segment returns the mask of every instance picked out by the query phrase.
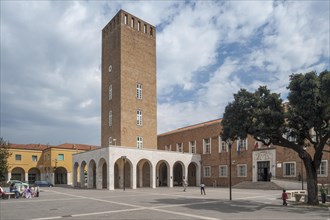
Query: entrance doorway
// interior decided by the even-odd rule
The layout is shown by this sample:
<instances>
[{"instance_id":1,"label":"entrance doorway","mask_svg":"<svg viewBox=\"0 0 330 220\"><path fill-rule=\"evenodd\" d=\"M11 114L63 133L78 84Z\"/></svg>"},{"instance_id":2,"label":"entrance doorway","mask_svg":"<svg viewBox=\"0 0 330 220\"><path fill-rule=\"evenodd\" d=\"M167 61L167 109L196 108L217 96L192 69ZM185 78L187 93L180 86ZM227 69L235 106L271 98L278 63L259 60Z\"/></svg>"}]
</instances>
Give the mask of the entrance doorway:
<instances>
[{"instance_id":1,"label":"entrance doorway","mask_svg":"<svg viewBox=\"0 0 330 220\"><path fill-rule=\"evenodd\" d=\"M270 161L261 161L257 162L257 169L258 181L270 181Z\"/></svg>"}]
</instances>

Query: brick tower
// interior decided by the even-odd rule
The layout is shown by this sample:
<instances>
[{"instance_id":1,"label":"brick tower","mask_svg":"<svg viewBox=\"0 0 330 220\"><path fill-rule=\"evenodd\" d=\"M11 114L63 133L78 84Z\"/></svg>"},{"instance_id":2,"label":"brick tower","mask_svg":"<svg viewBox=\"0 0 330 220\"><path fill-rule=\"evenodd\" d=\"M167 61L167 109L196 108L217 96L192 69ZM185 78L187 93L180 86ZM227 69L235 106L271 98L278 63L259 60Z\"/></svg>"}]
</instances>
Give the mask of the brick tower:
<instances>
[{"instance_id":1,"label":"brick tower","mask_svg":"<svg viewBox=\"0 0 330 220\"><path fill-rule=\"evenodd\" d=\"M156 83L156 31L155 27L124 11L120 10L115 16L102 30L102 82L101 95L102 99L101 104L101 142L102 146L116 145L121 146L153 149L157 149L157 106Z\"/></svg>"}]
</instances>

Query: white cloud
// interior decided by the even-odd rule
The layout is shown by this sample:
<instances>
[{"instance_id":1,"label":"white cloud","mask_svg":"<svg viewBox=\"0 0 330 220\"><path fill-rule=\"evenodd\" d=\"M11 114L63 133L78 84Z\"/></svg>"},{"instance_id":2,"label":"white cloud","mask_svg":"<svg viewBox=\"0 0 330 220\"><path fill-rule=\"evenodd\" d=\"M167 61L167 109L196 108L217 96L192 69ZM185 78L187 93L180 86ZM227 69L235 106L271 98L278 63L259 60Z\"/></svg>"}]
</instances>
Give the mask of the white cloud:
<instances>
[{"instance_id":1,"label":"white cloud","mask_svg":"<svg viewBox=\"0 0 330 220\"><path fill-rule=\"evenodd\" d=\"M94 1L43 2L6 1L1 3L1 128L4 138L16 143L50 143L59 144L65 142L100 144L100 75L101 53L101 30L116 13L121 8L157 27L157 80L159 102L158 107L158 131L163 132L180 127L221 117L225 107L240 88L255 90L258 86L266 84L273 91L282 93L285 99L286 88L290 74L294 72L321 71L330 66L329 19L329 2L325 1L192 1Z\"/></svg>"}]
</instances>

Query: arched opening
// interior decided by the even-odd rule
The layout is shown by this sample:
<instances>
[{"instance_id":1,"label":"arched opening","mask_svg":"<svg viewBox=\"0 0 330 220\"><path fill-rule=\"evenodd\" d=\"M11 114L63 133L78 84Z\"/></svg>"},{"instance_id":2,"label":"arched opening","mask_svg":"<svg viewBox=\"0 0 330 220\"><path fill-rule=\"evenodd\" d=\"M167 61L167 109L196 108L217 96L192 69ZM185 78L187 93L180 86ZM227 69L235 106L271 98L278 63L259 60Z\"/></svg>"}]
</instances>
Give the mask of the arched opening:
<instances>
[{"instance_id":1,"label":"arched opening","mask_svg":"<svg viewBox=\"0 0 330 220\"><path fill-rule=\"evenodd\" d=\"M34 184L35 181L40 180L40 170L37 168L31 168L28 172L28 183L30 184Z\"/></svg>"},{"instance_id":2,"label":"arched opening","mask_svg":"<svg viewBox=\"0 0 330 220\"><path fill-rule=\"evenodd\" d=\"M55 170L55 184L67 184L67 170L63 167L57 167Z\"/></svg>"},{"instance_id":3,"label":"arched opening","mask_svg":"<svg viewBox=\"0 0 330 220\"><path fill-rule=\"evenodd\" d=\"M17 180L25 182L25 172L23 168L19 167L14 167L16 168L12 169L11 175L11 179L13 180Z\"/></svg>"},{"instance_id":4,"label":"arched opening","mask_svg":"<svg viewBox=\"0 0 330 220\"><path fill-rule=\"evenodd\" d=\"M75 162L73 168L72 174L73 182L73 187L77 187L80 186L80 175L78 175L79 173L79 166L78 162Z\"/></svg>"},{"instance_id":5,"label":"arched opening","mask_svg":"<svg viewBox=\"0 0 330 220\"><path fill-rule=\"evenodd\" d=\"M116 162L114 166L114 179L115 177L114 182L114 188L116 189L120 188L120 183L119 185L120 181L119 168L119 166L117 162Z\"/></svg>"},{"instance_id":6,"label":"arched opening","mask_svg":"<svg viewBox=\"0 0 330 220\"><path fill-rule=\"evenodd\" d=\"M191 186L197 186L197 177L196 173L197 169L197 165L194 163L190 163L188 167L188 185Z\"/></svg>"},{"instance_id":7,"label":"arched opening","mask_svg":"<svg viewBox=\"0 0 330 220\"><path fill-rule=\"evenodd\" d=\"M83 188L87 187L88 181L88 174L87 163L84 161L83 161L80 166L80 187Z\"/></svg>"},{"instance_id":8,"label":"arched opening","mask_svg":"<svg viewBox=\"0 0 330 220\"><path fill-rule=\"evenodd\" d=\"M151 163L147 160L144 159L140 161L139 162L136 168L137 170L137 187L151 187L152 174L151 171Z\"/></svg>"},{"instance_id":9,"label":"arched opening","mask_svg":"<svg viewBox=\"0 0 330 220\"><path fill-rule=\"evenodd\" d=\"M103 158L101 158L99 162L98 169L98 175L100 178L98 179L101 179L101 188L103 189L107 189L107 185L108 181L107 176L108 176L107 173L107 164L105 159Z\"/></svg>"},{"instance_id":10,"label":"arched opening","mask_svg":"<svg viewBox=\"0 0 330 220\"><path fill-rule=\"evenodd\" d=\"M115 164L115 188L122 188L124 189L132 187L132 181L133 183L132 174L132 166L130 160L126 158L128 157L123 156L117 160Z\"/></svg>"},{"instance_id":11,"label":"arched opening","mask_svg":"<svg viewBox=\"0 0 330 220\"><path fill-rule=\"evenodd\" d=\"M173 167L173 186L182 186L183 176L183 164L180 162L176 162Z\"/></svg>"},{"instance_id":12,"label":"arched opening","mask_svg":"<svg viewBox=\"0 0 330 220\"><path fill-rule=\"evenodd\" d=\"M92 160L89 162L88 169L88 188L96 188L96 164L94 160Z\"/></svg>"},{"instance_id":13,"label":"arched opening","mask_svg":"<svg viewBox=\"0 0 330 220\"><path fill-rule=\"evenodd\" d=\"M156 168L157 175L156 182L156 186L170 186L169 181L169 165L164 161L159 161Z\"/></svg>"}]
</instances>

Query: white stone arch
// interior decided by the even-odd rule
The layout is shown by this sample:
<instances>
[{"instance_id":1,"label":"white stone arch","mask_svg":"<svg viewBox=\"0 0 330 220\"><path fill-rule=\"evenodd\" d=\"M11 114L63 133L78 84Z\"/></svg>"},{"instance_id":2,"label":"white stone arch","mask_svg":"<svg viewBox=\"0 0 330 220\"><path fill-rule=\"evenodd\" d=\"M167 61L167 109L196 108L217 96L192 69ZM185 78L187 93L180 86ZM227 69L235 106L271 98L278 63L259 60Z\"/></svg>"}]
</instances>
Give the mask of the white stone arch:
<instances>
[{"instance_id":1,"label":"white stone arch","mask_svg":"<svg viewBox=\"0 0 330 220\"><path fill-rule=\"evenodd\" d=\"M91 159L88 164L88 176L87 187L90 188L96 188L96 163L94 159Z\"/></svg>"},{"instance_id":2,"label":"white stone arch","mask_svg":"<svg viewBox=\"0 0 330 220\"><path fill-rule=\"evenodd\" d=\"M173 185L176 186L182 186L183 179L186 177L186 173L185 164L181 161L176 161L173 165L172 170L173 168Z\"/></svg>"},{"instance_id":3,"label":"white stone arch","mask_svg":"<svg viewBox=\"0 0 330 220\"><path fill-rule=\"evenodd\" d=\"M147 159L143 159L139 160L136 167L137 179L136 178L137 187L153 187L153 167L151 161Z\"/></svg>"},{"instance_id":4,"label":"white stone arch","mask_svg":"<svg viewBox=\"0 0 330 220\"><path fill-rule=\"evenodd\" d=\"M87 162L84 160L83 160L80 165L80 186L81 188L85 188L87 186L88 180L88 171Z\"/></svg>"},{"instance_id":5,"label":"white stone arch","mask_svg":"<svg viewBox=\"0 0 330 220\"><path fill-rule=\"evenodd\" d=\"M168 161L164 160L161 160L157 162L156 169L156 177L157 175L156 181L157 181L156 185L159 186L165 186L170 187L171 185L171 169Z\"/></svg>"},{"instance_id":6,"label":"white stone arch","mask_svg":"<svg viewBox=\"0 0 330 220\"><path fill-rule=\"evenodd\" d=\"M115 186L119 188L125 189L128 188L134 188L133 185L133 171L134 171L132 162L130 158L126 156L120 156L119 158L118 156L114 165ZM125 183L125 188L124 186Z\"/></svg>"},{"instance_id":7,"label":"white stone arch","mask_svg":"<svg viewBox=\"0 0 330 220\"><path fill-rule=\"evenodd\" d=\"M108 171L109 167L106 159L102 157L101 159L100 157L97 168L97 172L96 179L97 177L96 184L96 188L99 189L107 189L108 187Z\"/></svg>"},{"instance_id":8,"label":"white stone arch","mask_svg":"<svg viewBox=\"0 0 330 220\"><path fill-rule=\"evenodd\" d=\"M73 165L72 173L73 177L73 187L77 187L80 186L80 180L79 182L80 178L79 177L81 176L77 174L81 174L79 172L79 163L77 162L76 161Z\"/></svg>"}]
</instances>

